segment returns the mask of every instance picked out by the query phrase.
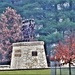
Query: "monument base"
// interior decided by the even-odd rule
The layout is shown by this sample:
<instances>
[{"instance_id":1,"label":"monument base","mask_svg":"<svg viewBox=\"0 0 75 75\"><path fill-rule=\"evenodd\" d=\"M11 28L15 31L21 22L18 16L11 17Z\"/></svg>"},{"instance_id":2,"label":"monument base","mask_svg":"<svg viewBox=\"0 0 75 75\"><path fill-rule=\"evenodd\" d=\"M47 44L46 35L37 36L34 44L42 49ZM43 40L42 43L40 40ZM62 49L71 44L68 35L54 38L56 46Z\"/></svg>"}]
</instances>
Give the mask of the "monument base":
<instances>
[{"instance_id":1,"label":"monument base","mask_svg":"<svg viewBox=\"0 0 75 75\"><path fill-rule=\"evenodd\" d=\"M11 68L14 69L26 69L39 68L47 68L48 67L47 64L45 53L44 46L44 42L42 41L36 41L32 42L23 42L13 43L12 57L11 60Z\"/></svg>"}]
</instances>

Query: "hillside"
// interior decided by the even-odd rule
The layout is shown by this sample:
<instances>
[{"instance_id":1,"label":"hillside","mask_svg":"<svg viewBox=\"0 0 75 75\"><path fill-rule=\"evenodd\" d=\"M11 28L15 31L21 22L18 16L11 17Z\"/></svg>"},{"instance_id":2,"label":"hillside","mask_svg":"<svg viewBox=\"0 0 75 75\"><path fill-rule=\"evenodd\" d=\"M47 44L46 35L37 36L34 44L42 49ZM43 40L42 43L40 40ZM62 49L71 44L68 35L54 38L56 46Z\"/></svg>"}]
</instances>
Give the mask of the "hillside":
<instances>
[{"instance_id":1,"label":"hillside","mask_svg":"<svg viewBox=\"0 0 75 75\"><path fill-rule=\"evenodd\" d=\"M5 12L5 8L8 7L8 6L13 8L16 9L19 14L21 14L22 18L28 19L30 18L34 18L37 26L38 28L36 30L36 37L38 40L42 40L45 41L46 45L47 44L46 48L47 46L48 53L49 55L49 51L52 45L57 43L57 42L61 40L61 41L67 36L72 33L74 33L75 29L75 0L0 0L0 15L4 10Z\"/></svg>"}]
</instances>

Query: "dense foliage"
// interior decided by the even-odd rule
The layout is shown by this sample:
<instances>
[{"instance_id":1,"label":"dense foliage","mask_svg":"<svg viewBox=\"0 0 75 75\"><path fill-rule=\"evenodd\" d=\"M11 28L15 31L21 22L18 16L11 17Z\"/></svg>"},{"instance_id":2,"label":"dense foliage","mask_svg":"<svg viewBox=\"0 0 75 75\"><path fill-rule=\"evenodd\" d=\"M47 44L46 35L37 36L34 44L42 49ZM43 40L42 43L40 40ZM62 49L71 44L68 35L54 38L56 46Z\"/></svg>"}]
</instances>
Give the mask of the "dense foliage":
<instances>
[{"instance_id":1,"label":"dense foliage","mask_svg":"<svg viewBox=\"0 0 75 75\"><path fill-rule=\"evenodd\" d=\"M36 27L36 38L38 38L38 40L42 40L46 42L47 43L47 47L48 47L53 44L59 42L57 41L63 40L63 38L70 34L71 34L71 32L75 31L75 0L0 0L0 13L1 13L6 10L4 9L9 6L17 10L19 14L21 14L22 17L26 19L33 18L34 18L37 26Z\"/></svg>"},{"instance_id":2,"label":"dense foliage","mask_svg":"<svg viewBox=\"0 0 75 75\"><path fill-rule=\"evenodd\" d=\"M69 75L71 75L71 65L74 66L75 54L75 36L74 35L70 35L69 37L64 40L64 42L59 42L55 48L55 52L54 56L50 57L51 60L60 61L58 62L62 61L60 64L60 65L69 64Z\"/></svg>"},{"instance_id":3,"label":"dense foliage","mask_svg":"<svg viewBox=\"0 0 75 75\"><path fill-rule=\"evenodd\" d=\"M19 14L16 14L16 10L12 9L8 7L8 9L7 7L5 12L2 13L4 14L1 14L0 19L0 65L2 61L3 62L10 62L11 53L12 47L12 43L16 42L21 40L21 24L22 26L21 22L21 18Z\"/></svg>"}]
</instances>

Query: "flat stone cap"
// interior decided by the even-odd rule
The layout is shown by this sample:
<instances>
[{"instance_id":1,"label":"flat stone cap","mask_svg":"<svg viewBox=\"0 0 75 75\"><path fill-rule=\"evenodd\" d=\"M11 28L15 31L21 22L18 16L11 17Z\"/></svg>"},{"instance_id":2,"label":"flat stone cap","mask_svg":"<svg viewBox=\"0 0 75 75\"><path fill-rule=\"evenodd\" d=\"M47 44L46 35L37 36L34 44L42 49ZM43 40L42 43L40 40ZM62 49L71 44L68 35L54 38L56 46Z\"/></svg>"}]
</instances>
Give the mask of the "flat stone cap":
<instances>
[{"instance_id":1,"label":"flat stone cap","mask_svg":"<svg viewBox=\"0 0 75 75\"><path fill-rule=\"evenodd\" d=\"M31 46L40 45L44 45L44 42L42 41L33 41L29 42L19 42L11 44L14 46Z\"/></svg>"}]
</instances>

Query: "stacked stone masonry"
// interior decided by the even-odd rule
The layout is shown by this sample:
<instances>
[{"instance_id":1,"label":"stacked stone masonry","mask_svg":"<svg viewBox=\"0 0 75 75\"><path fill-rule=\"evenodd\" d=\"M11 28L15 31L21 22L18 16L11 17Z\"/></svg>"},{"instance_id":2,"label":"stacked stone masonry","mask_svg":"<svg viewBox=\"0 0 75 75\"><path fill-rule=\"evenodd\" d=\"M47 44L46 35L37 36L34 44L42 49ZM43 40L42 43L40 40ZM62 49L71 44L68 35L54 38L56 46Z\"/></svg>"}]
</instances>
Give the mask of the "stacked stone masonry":
<instances>
[{"instance_id":1,"label":"stacked stone masonry","mask_svg":"<svg viewBox=\"0 0 75 75\"><path fill-rule=\"evenodd\" d=\"M44 46L44 42L42 41L35 41L33 42L21 42L15 43L13 44L13 48L11 62L11 68L14 69L25 69L38 68L47 68L48 67L47 64L45 53Z\"/></svg>"}]
</instances>

